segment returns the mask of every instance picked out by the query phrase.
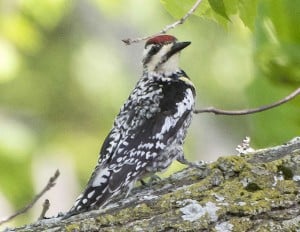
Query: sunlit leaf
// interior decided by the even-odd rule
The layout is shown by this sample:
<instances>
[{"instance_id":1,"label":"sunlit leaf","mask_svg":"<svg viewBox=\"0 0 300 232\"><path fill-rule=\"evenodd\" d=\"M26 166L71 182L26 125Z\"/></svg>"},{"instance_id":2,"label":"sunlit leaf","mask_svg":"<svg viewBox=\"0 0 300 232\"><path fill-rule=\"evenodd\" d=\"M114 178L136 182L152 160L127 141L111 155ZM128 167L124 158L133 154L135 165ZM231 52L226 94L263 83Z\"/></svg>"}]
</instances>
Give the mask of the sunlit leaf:
<instances>
[{"instance_id":1,"label":"sunlit leaf","mask_svg":"<svg viewBox=\"0 0 300 232\"><path fill-rule=\"evenodd\" d=\"M168 12L176 18L179 18L185 15L194 4L195 2L195 0L188 0L184 1L180 0L161 0L161 2L164 6ZM205 4L204 2L203 5ZM208 0L204 0L206 1Z\"/></svg>"},{"instance_id":2,"label":"sunlit leaf","mask_svg":"<svg viewBox=\"0 0 300 232\"><path fill-rule=\"evenodd\" d=\"M254 29L255 20L257 13L257 5L259 0L239 0L238 4L237 4L239 11L239 15L244 24L252 30Z\"/></svg>"},{"instance_id":3,"label":"sunlit leaf","mask_svg":"<svg viewBox=\"0 0 300 232\"><path fill-rule=\"evenodd\" d=\"M224 2L223 0L208 0L209 3L211 7L214 11L222 16L226 19L229 20L229 18L226 11L225 7Z\"/></svg>"},{"instance_id":4,"label":"sunlit leaf","mask_svg":"<svg viewBox=\"0 0 300 232\"><path fill-rule=\"evenodd\" d=\"M227 13L225 12L224 3L223 6L217 3L213 0L212 3L215 8L215 9L212 8L210 4L209 0L202 0L200 4L194 13L194 15L196 15L204 19L208 19L219 23L224 26L226 25L227 21L226 17L223 16ZM189 1L171 0L161 0L162 3L170 14L177 18L180 18L184 16L192 7L195 3L197 1L187 0Z\"/></svg>"},{"instance_id":5,"label":"sunlit leaf","mask_svg":"<svg viewBox=\"0 0 300 232\"><path fill-rule=\"evenodd\" d=\"M241 0L222 0L223 3L226 10L226 14L227 16L229 15L233 15L238 13L238 9L239 1Z\"/></svg>"}]
</instances>

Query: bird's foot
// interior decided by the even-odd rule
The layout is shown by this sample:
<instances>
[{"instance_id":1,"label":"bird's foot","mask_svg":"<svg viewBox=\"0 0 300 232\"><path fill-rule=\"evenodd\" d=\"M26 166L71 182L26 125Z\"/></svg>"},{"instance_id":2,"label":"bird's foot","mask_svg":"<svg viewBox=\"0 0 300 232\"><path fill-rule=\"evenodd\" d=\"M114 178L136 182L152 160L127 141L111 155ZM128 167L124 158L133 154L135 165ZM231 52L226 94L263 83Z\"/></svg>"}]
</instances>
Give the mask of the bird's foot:
<instances>
[{"instance_id":1,"label":"bird's foot","mask_svg":"<svg viewBox=\"0 0 300 232\"><path fill-rule=\"evenodd\" d=\"M207 165L208 163L204 161L191 162L187 160L184 156L179 156L181 157L177 158L177 161L180 162L180 163L188 166L194 168L202 169L206 169L207 167Z\"/></svg>"}]
</instances>

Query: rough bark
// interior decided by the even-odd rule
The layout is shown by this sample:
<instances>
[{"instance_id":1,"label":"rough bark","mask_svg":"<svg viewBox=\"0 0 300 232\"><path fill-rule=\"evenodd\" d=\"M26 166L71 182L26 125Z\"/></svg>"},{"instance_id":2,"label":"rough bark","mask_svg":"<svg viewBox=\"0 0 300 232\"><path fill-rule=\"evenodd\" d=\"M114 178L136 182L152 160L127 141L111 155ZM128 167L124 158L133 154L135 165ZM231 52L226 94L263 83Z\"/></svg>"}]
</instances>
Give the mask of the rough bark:
<instances>
[{"instance_id":1,"label":"rough bark","mask_svg":"<svg viewBox=\"0 0 300 232\"><path fill-rule=\"evenodd\" d=\"M300 136L283 145L255 151L245 155L238 155L222 157L205 168L187 168L171 176L148 187L137 187L128 198L119 200L110 204L106 210L97 210L75 216L63 221L58 218L44 220L13 230L18 231L145 231L247 231L300 231Z\"/></svg>"}]
</instances>

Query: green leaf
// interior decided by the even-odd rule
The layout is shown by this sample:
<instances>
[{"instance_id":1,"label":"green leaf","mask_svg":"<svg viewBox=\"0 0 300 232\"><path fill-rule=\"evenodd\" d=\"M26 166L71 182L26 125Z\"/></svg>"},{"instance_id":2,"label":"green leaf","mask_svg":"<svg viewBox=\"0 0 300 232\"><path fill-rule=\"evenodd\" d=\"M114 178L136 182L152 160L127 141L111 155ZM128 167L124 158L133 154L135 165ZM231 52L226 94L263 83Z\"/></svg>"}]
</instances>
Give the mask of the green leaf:
<instances>
[{"instance_id":1,"label":"green leaf","mask_svg":"<svg viewBox=\"0 0 300 232\"><path fill-rule=\"evenodd\" d=\"M224 6L224 1L222 0L208 0L209 3L212 9L218 14L222 16L226 19L229 20L229 18L226 12L225 5Z\"/></svg>"},{"instance_id":2,"label":"green leaf","mask_svg":"<svg viewBox=\"0 0 300 232\"><path fill-rule=\"evenodd\" d=\"M230 21L230 16L238 14L245 25L251 29L253 29L256 15L257 4L259 0L202 0L198 7L193 14L202 18L211 20L216 22L225 27ZM187 1L175 0L161 0L162 3L167 11L172 15L177 18L184 16L191 8L195 3L197 1L185 0Z\"/></svg>"},{"instance_id":3,"label":"green leaf","mask_svg":"<svg viewBox=\"0 0 300 232\"><path fill-rule=\"evenodd\" d=\"M233 15L238 13L238 4L240 0L223 0L224 5L226 10L227 15Z\"/></svg>"},{"instance_id":4,"label":"green leaf","mask_svg":"<svg viewBox=\"0 0 300 232\"><path fill-rule=\"evenodd\" d=\"M195 3L195 0L184 0L186 1L178 0L161 0L161 2L167 11L174 17L179 19L180 18L184 16L191 8ZM200 6L202 4L201 2Z\"/></svg>"},{"instance_id":5,"label":"green leaf","mask_svg":"<svg viewBox=\"0 0 300 232\"><path fill-rule=\"evenodd\" d=\"M188 0L184 1L180 0L161 0L161 2L164 6L167 11L173 16L178 19L184 16L192 7L195 3L195 0ZM199 16L199 17L209 19L214 21L218 21L214 14L213 10L210 5L208 1L209 0L202 0L200 4L194 13L194 15ZM224 21L224 17L219 17L222 18Z\"/></svg>"},{"instance_id":6,"label":"green leaf","mask_svg":"<svg viewBox=\"0 0 300 232\"><path fill-rule=\"evenodd\" d=\"M226 27L228 20L229 19L227 19L219 13L214 10L211 6L209 0L203 0L200 4L198 8L195 12L195 15L198 16L199 16L204 19L208 19L216 22L225 27Z\"/></svg>"},{"instance_id":7,"label":"green leaf","mask_svg":"<svg viewBox=\"0 0 300 232\"><path fill-rule=\"evenodd\" d=\"M254 29L256 14L257 16L257 10L258 0L239 0L238 6L239 14L240 17L243 22L246 26L252 30Z\"/></svg>"}]
</instances>

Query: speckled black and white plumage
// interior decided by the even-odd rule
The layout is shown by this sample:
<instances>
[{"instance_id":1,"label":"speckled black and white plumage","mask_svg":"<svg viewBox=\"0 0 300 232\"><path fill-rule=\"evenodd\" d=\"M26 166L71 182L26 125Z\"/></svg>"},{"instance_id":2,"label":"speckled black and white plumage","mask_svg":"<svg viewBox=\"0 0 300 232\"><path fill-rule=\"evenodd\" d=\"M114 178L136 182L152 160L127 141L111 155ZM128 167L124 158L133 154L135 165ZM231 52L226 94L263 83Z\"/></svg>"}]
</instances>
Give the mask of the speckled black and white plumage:
<instances>
[{"instance_id":1,"label":"speckled black and white plumage","mask_svg":"<svg viewBox=\"0 0 300 232\"><path fill-rule=\"evenodd\" d=\"M170 50L162 51L164 45L167 45L169 50L174 48L174 44L177 43L175 37L165 37L161 36L147 42L145 49L149 51L144 56L144 73L126 102L121 109L114 122L113 128L106 138L101 149L98 164L95 169L84 192L79 196L74 205L67 215L73 215L94 208L104 207L114 196L123 192L128 193L135 182L144 176L150 174L166 169L175 159L182 160L184 159L182 147L187 130L190 124L194 107L195 90L192 83L184 71L176 67L171 67L174 61L170 64L165 64L183 48L187 46L186 44L174 52L162 62L159 58L154 57L158 52L163 51L159 56L170 54ZM148 48L159 44L161 46L154 51Z\"/></svg>"}]
</instances>

